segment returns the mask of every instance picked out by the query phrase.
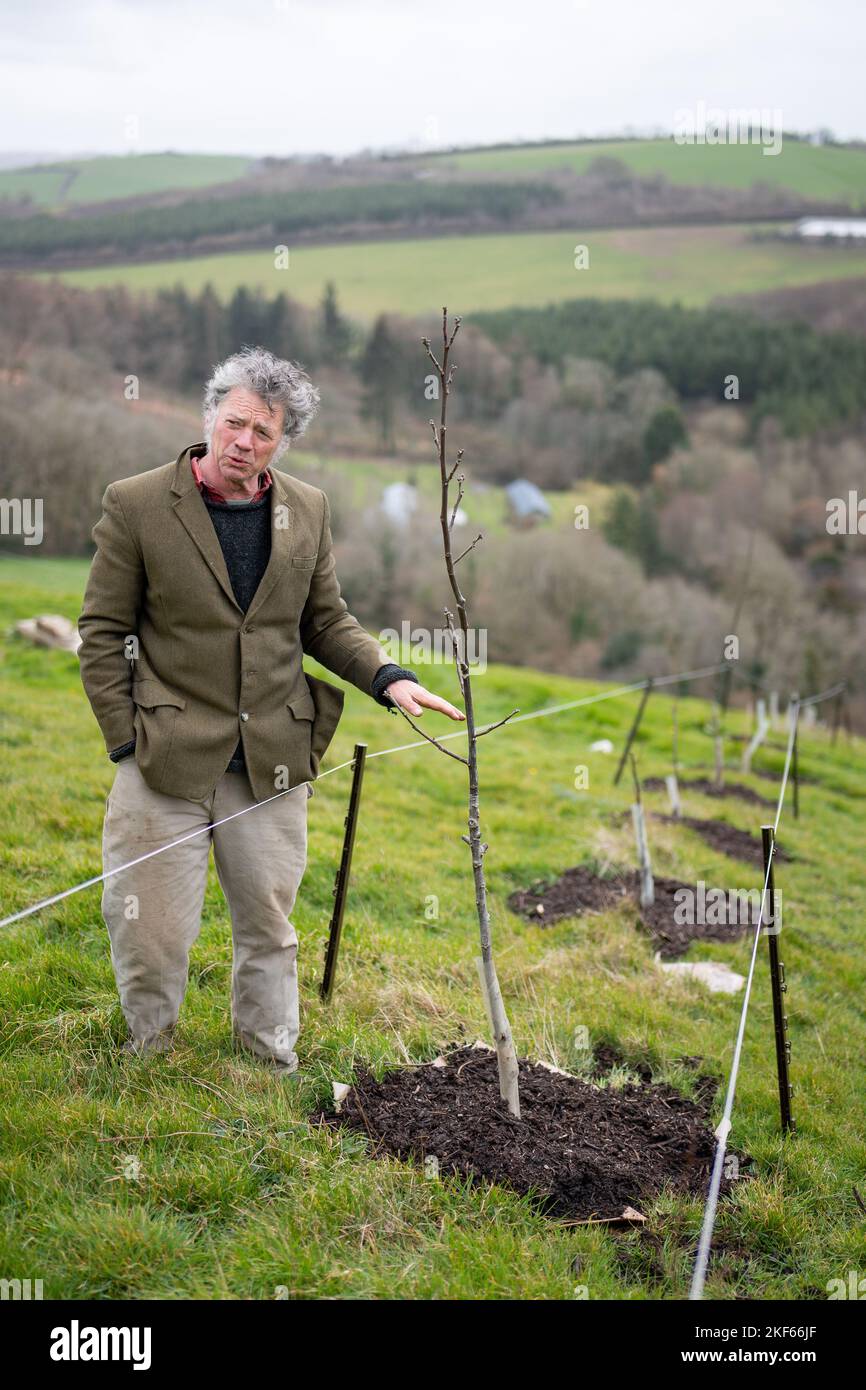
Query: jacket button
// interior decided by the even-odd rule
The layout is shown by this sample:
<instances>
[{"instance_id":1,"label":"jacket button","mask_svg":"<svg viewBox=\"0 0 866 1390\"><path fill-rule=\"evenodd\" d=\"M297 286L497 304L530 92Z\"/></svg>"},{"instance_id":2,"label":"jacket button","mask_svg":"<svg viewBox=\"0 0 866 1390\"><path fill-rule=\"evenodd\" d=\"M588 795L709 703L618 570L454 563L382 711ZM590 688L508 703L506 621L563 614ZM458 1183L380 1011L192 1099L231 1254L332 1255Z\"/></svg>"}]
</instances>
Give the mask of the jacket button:
<instances>
[{"instance_id":1,"label":"jacket button","mask_svg":"<svg viewBox=\"0 0 866 1390\"><path fill-rule=\"evenodd\" d=\"M249 720L249 713L245 711L240 713L240 719L245 722Z\"/></svg>"},{"instance_id":2,"label":"jacket button","mask_svg":"<svg viewBox=\"0 0 866 1390\"><path fill-rule=\"evenodd\" d=\"M255 624L250 624L243 629L245 634L253 633L255 630Z\"/></svg>"}]
</instances>

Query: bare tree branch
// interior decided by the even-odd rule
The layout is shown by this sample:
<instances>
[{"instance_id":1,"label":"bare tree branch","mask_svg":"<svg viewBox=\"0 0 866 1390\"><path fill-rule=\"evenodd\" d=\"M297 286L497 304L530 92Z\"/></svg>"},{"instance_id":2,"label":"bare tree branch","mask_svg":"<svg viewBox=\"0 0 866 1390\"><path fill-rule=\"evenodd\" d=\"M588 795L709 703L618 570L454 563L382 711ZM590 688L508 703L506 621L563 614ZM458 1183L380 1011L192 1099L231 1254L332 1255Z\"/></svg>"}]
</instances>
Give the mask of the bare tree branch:
<instances>
[{"instance_id":1,"label":"bare tree branch","mask_svg":"<svg viewBox=\"0 0 866 1390\"><path fill-rule=\"evenodd\" d=\"M463 490L464 474L458 475L458 493L451 515L449 523L449 530L453 530L455 519L459 506L464 494Z\"/></svg>"},{"instance_id":2,"label":"bare tree branch","mask_svg":"<svg viewBox=\"0 0 866 1390\"><path fill-rule=\"evenodd\" d=\"M478 731L476 736L479 738L499 727L500 727L515 715L519 713L519 707L513 710L501 720Z\"/></svg>"},{"instance_id":3,"label":"bare tree branch","mask_svg":"<svg viewBox=\"0 0 866 1390\"><path fill-rule=\"evenodd\" d=\"M442 376L442 369L438 361L430 348L430 342L428 338L424 337L421 341L425 347L428 355L436 368L438 373Z\"/></svg>"},{"instance_id":4,"label":"bare tree branch","mask_svg":"<svg viewBox=\"0 0 866 1390\"><path fill-rule=\"evenodd\" d=\"M415 723L404 709L398 705L395 706L416 732L420 734L423 738L432 743L444 753L458 761L468 766L468 759L447 749L435 738L429 735Z\"/></svg>"},{"instance_id":5,"label":"bare tree branch","mask_svg":"<svg viewBox=\"0 0 866 1390\"><path fill-rule=\"evenodd\" d=\"M473 542L453 560L453 564L455 565L467 554L471 551L478 542L483 539L483 535L480 532Z\"/></svg>"}]
</instances>

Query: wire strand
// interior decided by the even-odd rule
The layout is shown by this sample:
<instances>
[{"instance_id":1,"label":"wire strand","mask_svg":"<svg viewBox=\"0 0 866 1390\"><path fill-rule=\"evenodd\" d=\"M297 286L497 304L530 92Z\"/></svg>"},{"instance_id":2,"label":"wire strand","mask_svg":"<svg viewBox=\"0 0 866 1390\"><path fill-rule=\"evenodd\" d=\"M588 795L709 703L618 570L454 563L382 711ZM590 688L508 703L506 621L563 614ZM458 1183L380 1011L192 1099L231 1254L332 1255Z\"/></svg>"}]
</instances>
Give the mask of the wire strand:
<instances>
[{"instance_id":1,"label":"wire strand","mask_svg":"<svg viewBox=\"0 0 866 1390\"><path fill-rule=\"evenodd\" d=\"M0 920L0 928L11 925L156 856L271 802L308 783L304 782L282 790L274 795L192 832L133 860L85 880ZM507 722L514 723L555 714L620 696L644 688L649 682L645 680L608 691L519 715ZM729 663L721 663L715 666L657 678L653 682L654 686L695 679L717 672ZM433 747L427 738L368 753L366 761L419 747ZM353 757L319 774L316 781L353 765ZM464 729L441 736L439 742L467 736L468 730ZM480 734L493 725L486 724L476 731Z\"/></svg>"},{"instance_id":2,"label":"wire strand","mask_svg":"<svg viewBox=\"0 0 866 1390\"><path fill-rule=\"evenodd\" d=\"M775 853L777 832L781 817L799 718L800 700L791 702L792 713L786 754L773 828L773 835L769 853L746 985L722 1119L716 1130L717 1145L689 1294L689 1300L700 1300L703 1296L711 1242L714 1228L728 1135L731 1128L731 1118L756 960L764 914L767 891Z\"/></svg>"}]
</instances>

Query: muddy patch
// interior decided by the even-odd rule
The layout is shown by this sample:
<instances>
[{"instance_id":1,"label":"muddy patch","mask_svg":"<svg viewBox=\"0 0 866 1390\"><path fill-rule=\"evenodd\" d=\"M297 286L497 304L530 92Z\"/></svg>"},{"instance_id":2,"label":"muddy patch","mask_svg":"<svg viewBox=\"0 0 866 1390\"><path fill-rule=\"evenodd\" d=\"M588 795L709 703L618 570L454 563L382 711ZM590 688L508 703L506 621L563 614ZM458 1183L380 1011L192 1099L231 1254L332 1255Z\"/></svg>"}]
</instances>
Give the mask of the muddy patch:
<instances>
[{"instance_id":1,"label":"muddy patch","mask_svg":"<svg viewBox=\"0 0 866 1390\"><path fill-rule=\"evenodd\" d=\"M566 870L555 882L512 893L506 903L515 912L538 925L549 926L562 919L586 913L600 913L626 904L633 910L637 923L647 934L663 960L677 959L686 953L691 942L698 940L725 942L740 939L748 929L747 924L736 922L722 924L682 923L675 920L676 892L687 889L694 896L696 885L660 876L654 878L655 902L646 909L639 905L640 877L637 871L622 871L614 877L601 878L585 865Z\"/></svg>"},{"instance_id":2,"label":"muddy patch","mask_svg":"<svg viewBox=\"0 0 866 1390\"><path fill-rule=\"evenodd\" d=\"M696 779L688 781L679 781L680 792L690 789L703 795L720 799L736 798L752 804L775 808L776 802L762 796L752 788L740 783L726 783L720 788L707 779ZM665 779L652 777L644 780L643 785L645 789L651 791L666 791Z\"/></svg>"},{"instance_id":3,"label":"muddy patch","mask_svg":"<svg viewBox=\"0 0 866 1390\"><path fill-rule=\"evenodd\" d=\"M781 783L782 771L772 771L764 769L757 769L753 768L751 774L764 780L775 782L778 787ZM810 775L806 776L802 772L798 770L798 780L801 785L820 785L820 779Z\"/></svg>"},{"instance_id":4,"label":"muddy patch","mask_svg":"<svg viewBox=\"0 0 866 1390\"><path fill-rule=\"evenodd\" d=\"M564 918L585 913L600 913L616 908L634 897L636 874L628 872L601 877L585 864L566 869L554 882L541 881L524 890L516 890L507 898L507 904L512 911L542 925L551 925Z\"/></svg>"},{"instance_id":5,"label":"muddy patch","mask_svg":"<svg viewBox=\"0 0 866 1390\"><path fill-rule=\"evenodd\" d=\"M627 1207L640 1211L664 1190L691 1196L705 1195L716 1143L705 1107L663 1083L601 1088L522 1058L519 1064L521 1121L512 1118L500 1097L495 1053L485 1048L459 1047L435 1064L399 1068L378 1081L363 1067L335 1113L318 1115L319 1122L359 1131L369 1139L374 1157L388 1154L429 1167L433 1159L439 1174L498 1183L533 1198L544 1215L560 1220L619 1220ZM725 1177L721 1188L725 1195L733 1184Z\"/></svg>"},{"instance_id":6,"label":"muddy patch","mask_svg":"<svg viewBox=\"0 0 866 1390\"><path fill-rule=\"evenodd\" d=\"M725 822L684 816L678 818L668 815L654 812L652 817L664 823L685 826L697 832L710 847L732 858L736 858L763 868L762 842L759 838ZM782 849L777 842L774 857L778 861L790 862L791 856Z\"/></svg>"}]
</instances>

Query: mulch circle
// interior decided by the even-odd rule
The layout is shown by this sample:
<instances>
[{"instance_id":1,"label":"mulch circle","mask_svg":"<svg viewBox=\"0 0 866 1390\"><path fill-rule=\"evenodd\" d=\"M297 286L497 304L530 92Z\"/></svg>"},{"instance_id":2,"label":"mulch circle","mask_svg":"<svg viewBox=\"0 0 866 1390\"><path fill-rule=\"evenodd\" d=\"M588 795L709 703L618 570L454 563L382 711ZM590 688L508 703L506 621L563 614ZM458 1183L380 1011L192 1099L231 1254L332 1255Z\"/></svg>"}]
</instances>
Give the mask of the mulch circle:
<instances>
[{"instance_id":1,"label":"mulch circle","mask_svg":"<svg viewBox=\"0 0 866 1390\"><path fill-rule=\"evenodd\" d=\"M730 857L763 866L762 842L759 838L726 822L683 816L677 818L669 815L654 812L652 817L665 823L684 826L696 831L710 847ZM777 842L773 859L790 863L792 857L782 849Z\"/></svg>"},{"instance_id":2,"label":"mulch circle","mask_svg":"<svg viewBox=\"0 0 866 1390\"><path fill-rule=\"evenodd\" d=\"M663 960L679 958L686 953L691 942L697 940L728 942L739 939L749 930L748 924L737 922L723 924L681 923L674 919L677 891L685 889L695 894L695 885L659 876L654 877L654 902L649 908L639 906L640 876L636 870L623 871L611 878L601 878L585 865L567 869L554 883L512 892L506 903L514 911L539 925L550 926L566 917L609 910L626 903L633 906L637 920L650 937Z\"/></svg>"},{"instance_id":3,"label":"mulch circle","mask_svg":"<svg viewBox=\"0 0 866 1390\"><path fill-rule=\"evenodd\" d=\"M620 1088L598 1086L522 1058L519 1063L521 1121L514 1120L500 1096L495 1052L482 1047L464 1046L451 1051L439 1063L405 1067L387 1073L379 1082L363 1067L336 1113L321 1112L319 1122L364 1133L372 1143L374 1157L384 1153L422 1163L435 1155L440 1174L499 1183L523 1195L531 1195L544 1215L563 1221L621 1220L627 1206L639 1210L665 1189L689 1196L704 1196L716 1147L708 1114L711 1098L689 1099L667 1084L628 1084ZM724 1177L722 1195L734 1184Z\"/></svg>"},{"instance_id":4,"label":"mulch circle","mask_svg":"<svg viewBox=\"0 0 866 1390\"><path fill-rule=\"evenodd\" d=\"M781 751L786 751L787 743L776 739L764 738L758 748L773 749ZM753 736L751 733L747 734L737 733L729 733L724 736L734 742L749 744Z\"/></svg>"},{"instance_id":5,"label":"mulch circle","mask_svg":"<svg viewBox=\"0 0 866 1390\"><path fill-rule=\"evenodd\" d=\"M752 768L752 775L762 779L774 782L780 786L782 773L779 771L774 771ZM820 779L813 776L804 775L802 771L798 770L798 780L801 785L820 785Z\"/></svg>"},{"instance_id":6,"label":"mulch circle","mask_svg":"<svg viewBox=\"0 0 866 1390\"><path fill-rule=\"evenodd\" d=\"M688 781L679 781L680 789L688 788L707 796L721 799L736 798L754 804L772 807L776 804L773 800L763 797L753 789L741 783L726 783L720 788L708 779L696 779ZM648 790L667 790L664 778L651 777L644 780L643 787Z\"/></svg>"},{"instance_id":7,"label":"mulch circle","mask_svg":"<svg viewBox=\"0 0 866 1390\"><path fill-rule=\"evenodd\" d=\"M646 908L638 907L642 924L648 931L663 960L677 959L685 955L691 942L696 940L727 942L738 940L750 930L748 923L732 922L715 924L697 923L678 923L673 916L677 905L675 895L679 890L687 889L694 895L696 886L685 884L678 880L654 876L654 903ZM639 890L639 875L634 872L636 894Z\"/></svg>"},{"instance_id":8,"label":"mulch circle","mask_svg":"<svg viewBox=\"0 0 866 1390\"><path fill-rule=\"evenodd\" d=\"M621 905L634 897L636 872L617 873L608 877L602 877L586 866L580 865L565 870L552 884L542 883L510 893L506 903L512 911L548 927L563 918L589 912L604 912Z\"/></svg>"}]
</instances>

